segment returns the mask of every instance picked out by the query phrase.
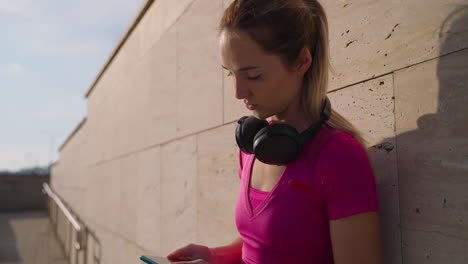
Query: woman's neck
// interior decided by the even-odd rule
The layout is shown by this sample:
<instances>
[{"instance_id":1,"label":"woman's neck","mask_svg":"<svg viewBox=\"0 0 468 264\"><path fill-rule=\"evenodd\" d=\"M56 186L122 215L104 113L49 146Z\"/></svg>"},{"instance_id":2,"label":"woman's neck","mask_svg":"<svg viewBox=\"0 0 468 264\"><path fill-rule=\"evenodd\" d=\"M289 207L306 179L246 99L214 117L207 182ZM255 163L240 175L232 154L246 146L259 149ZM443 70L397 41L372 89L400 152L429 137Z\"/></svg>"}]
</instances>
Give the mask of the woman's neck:
<instances>
[{"instance_id":1,"label":"woman's neck","mask_svg":"<svg viewBox=\"0 0 468 264\"><path fill-rule=\"evenodd\" d=\"M313 119L307 117L304 113L300 112L295 112L297 113L290 114L286 116L281 116L275 115L271 117L272 124L278 123L282 123L287 124L293 127L300 133L307 129L308 128L312 125L318 122L318 120L311 120Z\"/></svg>"},{"instance_id":2,"label":"woman's neck","mask_svg":"<svg viewBox=\"0 0 468 264\"><path fill-rule=\"evenodd\" d=\"M277 123L284 123L292 126L300 133L319 121L317 118L317 120L313 119L303 111L303 108L301 107L300 98L296 97L282 112L275 115L271 116L272 124Z\"/></svg>"}]
</instances>

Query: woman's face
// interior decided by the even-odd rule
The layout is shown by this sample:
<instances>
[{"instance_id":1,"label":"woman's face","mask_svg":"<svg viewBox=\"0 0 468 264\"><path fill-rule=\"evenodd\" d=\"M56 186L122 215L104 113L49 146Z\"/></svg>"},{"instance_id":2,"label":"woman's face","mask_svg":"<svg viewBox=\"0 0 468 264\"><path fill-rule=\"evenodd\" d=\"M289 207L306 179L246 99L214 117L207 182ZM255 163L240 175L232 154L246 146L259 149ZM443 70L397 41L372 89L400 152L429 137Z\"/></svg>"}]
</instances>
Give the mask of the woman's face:
<instances>
[{"instance_id":1,"label":"woman's face","mask_svg":"<svg viewBox=\"0 0 468 264\"><path fill-rule=\"evenodd\" d=\"M244 101L245 104L255 105L253 115L261 119L265 119L272 116L282 120L294 115L300 110L299 104L300 86L303 74L302 75L297 71L291 71L286 68L278 56L266 54L247 34L237 31L233 32L224 30L220 36L220 50L223 68L225 68L228 76L232 79L234 85L236 98Z\"/></svg>"}]
</instances>

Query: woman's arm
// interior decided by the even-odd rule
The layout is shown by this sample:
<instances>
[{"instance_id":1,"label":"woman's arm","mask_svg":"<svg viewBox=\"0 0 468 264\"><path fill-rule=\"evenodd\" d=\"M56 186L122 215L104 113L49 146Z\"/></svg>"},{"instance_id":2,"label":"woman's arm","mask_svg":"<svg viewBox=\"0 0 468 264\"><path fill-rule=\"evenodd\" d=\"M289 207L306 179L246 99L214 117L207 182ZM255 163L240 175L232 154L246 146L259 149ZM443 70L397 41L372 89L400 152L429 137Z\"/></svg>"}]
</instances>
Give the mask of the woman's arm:
<instances>
[{"instance_id":1,"label":"woman's arm","mask_svg":"<svg viewBox=\"0 0 468 264\"><path fill-rule=\"evenodd\" d=\"M334 260L334 264L383 264L384 262L378 216L378 212L369 212L355 215L335 220L330 220L330 231Z\"/></svg>"},{"instance_id":2,"label":"woman's arm","mask_svg":"<svg viewBox=\"0 0 468 264\"><path fill-rule=\"evenodd\" d=\"M241 262L242 250L242 245L243 245L242 241L240 237L237 237L233 242L228 245L223 247L211 248L210 249L213 259L213 264L240 264Z\"/></svg>"}]
</instances>

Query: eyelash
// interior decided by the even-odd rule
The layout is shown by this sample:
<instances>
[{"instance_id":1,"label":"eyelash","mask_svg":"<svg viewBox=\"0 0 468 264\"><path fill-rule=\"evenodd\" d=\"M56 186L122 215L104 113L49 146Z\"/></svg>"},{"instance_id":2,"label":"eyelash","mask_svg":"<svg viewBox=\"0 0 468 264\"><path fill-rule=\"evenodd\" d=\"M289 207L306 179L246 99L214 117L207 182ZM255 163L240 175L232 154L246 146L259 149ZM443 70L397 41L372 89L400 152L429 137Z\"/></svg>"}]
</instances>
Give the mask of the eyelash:
<instances>
[{"instance_id":1,"label":"eyelash","mask_svg":"<svg viewBox=\"0 0 468 264\"><path fill-rule=\"evenodd\" d=\"M255 77L248 77L247 79L251 80L255 80L259 79L260 75L259 75ZM232 76L232 74L230 71L227 75L228 77L231 76Z\"/></svg>"}]
</instances>

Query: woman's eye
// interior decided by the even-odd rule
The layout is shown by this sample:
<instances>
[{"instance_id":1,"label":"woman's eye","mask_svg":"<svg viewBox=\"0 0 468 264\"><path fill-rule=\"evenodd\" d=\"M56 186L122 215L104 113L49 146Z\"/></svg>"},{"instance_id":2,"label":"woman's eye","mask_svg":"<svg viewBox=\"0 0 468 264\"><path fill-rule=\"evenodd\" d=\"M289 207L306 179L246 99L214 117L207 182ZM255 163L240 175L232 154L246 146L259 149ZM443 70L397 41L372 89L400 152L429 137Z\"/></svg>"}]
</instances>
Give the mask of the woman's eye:
<instances>
[{"instance_id":1,"label":"woman's eye","mask_svg":"<svg viewBox=\"0 0 468 264\"><path fill-rule=\"evenodd\" d=\"M254 77L248 77L249 80L256 80L261 76L259 75L258 75Z\"/></svg>"},{"instance_id":2,"label":"woman's eye","mask_svg":"<svg viewBox=\"0 0 468 264\"><path fill-rule=\"evenodd\" d=\"M259 79L260 75L256 75L258 76L251 77L247 77L247 79L251 80L255 80ZM227 75L229 77L233 75L233 73L232 72L228 72Z\"/></svg>"}]
</instances>

